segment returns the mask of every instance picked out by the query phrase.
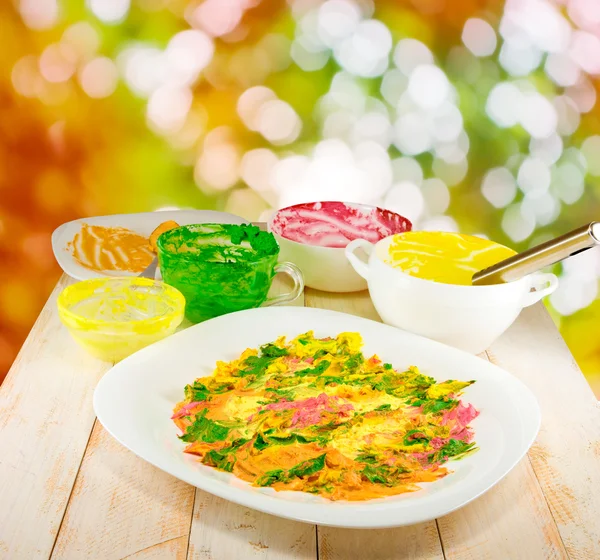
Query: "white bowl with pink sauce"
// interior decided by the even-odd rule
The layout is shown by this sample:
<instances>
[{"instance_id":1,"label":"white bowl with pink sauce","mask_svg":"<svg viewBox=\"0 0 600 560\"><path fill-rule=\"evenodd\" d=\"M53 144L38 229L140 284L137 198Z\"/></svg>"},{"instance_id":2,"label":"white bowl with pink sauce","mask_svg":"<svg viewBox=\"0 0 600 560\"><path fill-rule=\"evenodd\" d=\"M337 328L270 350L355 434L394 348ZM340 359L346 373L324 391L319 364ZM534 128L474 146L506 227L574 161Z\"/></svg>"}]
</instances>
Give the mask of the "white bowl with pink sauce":
<instances>
[{"instance_id":1,"label":"white bowl with pink sauce","mask_svg":"<svg viewBox=\"0 0 600 560\"><path fill-rule=\"evenodd\" d=\"M367 281L355 272L345 255L345 247L354 239L365 239L373 243L393 234L411 230L412 225L409 220L394 212L369 205L331 201L298 204L281 209L275 212L267 224L268 229L275 237L280 246L280 260L293 262L301 269L306 286L316 289L331 292L353 292L367 289Z\"/></svg>"}]
</instances>

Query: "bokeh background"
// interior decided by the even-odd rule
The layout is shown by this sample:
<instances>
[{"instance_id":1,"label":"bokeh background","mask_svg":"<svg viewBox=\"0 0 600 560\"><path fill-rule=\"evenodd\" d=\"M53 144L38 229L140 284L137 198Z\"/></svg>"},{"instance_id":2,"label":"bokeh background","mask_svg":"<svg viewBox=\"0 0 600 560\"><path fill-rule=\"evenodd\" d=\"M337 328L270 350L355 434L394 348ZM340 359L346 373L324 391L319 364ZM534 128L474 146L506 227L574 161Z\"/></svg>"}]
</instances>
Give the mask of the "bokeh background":
<instances>
[{"instance_id":1,"label":"bokeh background","mask_svg":"<svg viewBox=\"0 0 600 560\"><path fill-rule=\"evenodd\" d=\"M102 214L181 208L217 208L257 220L272 208L315 199L336 199L377 204L405 214L420 228L480 234L521 250L600 217L600 110L597 99L600 69L600 2L596 0L220 0L8 0L0 4L0 381L4 376L60 273L51 253L50 236L55 227L71 219ZM546 303L583 370L600 395L600 301L598 297L600 249L578 255L557 268L562 284Z\"/></svg>"}]
</instances>

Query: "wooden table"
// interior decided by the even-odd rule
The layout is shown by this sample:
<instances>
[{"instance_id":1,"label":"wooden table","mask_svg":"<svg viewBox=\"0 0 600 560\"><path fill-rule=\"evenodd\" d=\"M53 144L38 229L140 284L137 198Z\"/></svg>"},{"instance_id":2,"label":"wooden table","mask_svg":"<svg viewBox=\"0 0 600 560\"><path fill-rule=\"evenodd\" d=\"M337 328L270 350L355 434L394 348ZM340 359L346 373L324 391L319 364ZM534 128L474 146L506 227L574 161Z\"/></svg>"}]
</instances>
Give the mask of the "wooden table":
<instances>
[{"instance_id":1,"label":"wooden table","mask_svg":"<svg viewBox=\"0 0 600 560\"><path fill-rule=\"evenodd\" d=\"M111 366L86 355L73 342L57 317L56 295L73 280L61 278L0 390L0 556L1 560L60 559L200 559L204 560L287 559L498 559L600 559L600 406L542 305L526 309L510 330L483 357L507 369L524 381L538 397L543 417L541 432L527 457L497 486L467 507L437 520L405 528L382 530L351 530L320 527L280 519L224 501L180 481L142 461L112 439L96 421L91 404L95 384ZM322 293L307 289L302 300L294 304L339 310L378 320L367 293L348 295Z\"/></svg>"}]
</instances>

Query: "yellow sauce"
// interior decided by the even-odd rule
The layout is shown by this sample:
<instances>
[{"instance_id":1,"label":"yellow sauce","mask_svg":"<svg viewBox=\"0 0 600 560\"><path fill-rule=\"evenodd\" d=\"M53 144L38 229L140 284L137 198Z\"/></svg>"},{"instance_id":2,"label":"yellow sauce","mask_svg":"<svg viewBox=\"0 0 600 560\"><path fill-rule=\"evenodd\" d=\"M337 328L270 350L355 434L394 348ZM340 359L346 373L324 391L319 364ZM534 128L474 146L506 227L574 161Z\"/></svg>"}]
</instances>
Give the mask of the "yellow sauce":
<instances>
[{"instance_id":1,"label":"yellow sauce","mask_svg":"<svg viewBox=\"0 0 600 560\"><path fill-rule=\"evenodd\" d=\"M499 262L516 254L513 250L494 242L474 236L447 232L437 232L415 231L395 235L389 246L388 254L384 256L384 261L393 267L401 270L405 273L419 278L443 283L459 285L471 285L472 276L476 272Z\"/></svg>"}]
</instances>

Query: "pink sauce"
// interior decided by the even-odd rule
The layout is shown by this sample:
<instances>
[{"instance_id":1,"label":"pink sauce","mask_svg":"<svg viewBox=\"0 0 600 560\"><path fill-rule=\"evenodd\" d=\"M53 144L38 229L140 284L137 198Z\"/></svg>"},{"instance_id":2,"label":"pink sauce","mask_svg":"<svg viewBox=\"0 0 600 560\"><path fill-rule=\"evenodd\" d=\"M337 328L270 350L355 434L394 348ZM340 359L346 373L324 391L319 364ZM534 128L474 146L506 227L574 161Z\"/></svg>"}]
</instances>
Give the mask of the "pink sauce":
<instances>
[{"instance_id":1,"label":"pink sauce","mask_svg":"<svg viewBox=\"0 0 600 560\"><path fill-rule=\"evenodd\" d=\"M344 248L351 241L358 238L365 239L373 243L393 234L411 230L412 225L409 220L393 212L375 207L338 202L317 202L301 204L279 210L275 216L271 225L272 231L280 236L295 242L309 245L336 248Z\"/></svg>"},{"instance_id":2,"label":"pink sauce","mask_svg":"<svg viewBox=\"0 0 600 560\"><path fill-rule=\"evenodd\" d=\"M297 428L301 428L316 424L320 421L322 413L327 412L336 414L341 418L348 417L354 409L353 405L345 402L339 397L327 395L323 393L316 397L312 397L299 401L290 401L284 400L264 406L264 410L287 410L296 409L290 424Z\"/></svg>"}]
</instances>

